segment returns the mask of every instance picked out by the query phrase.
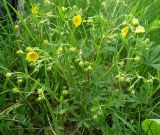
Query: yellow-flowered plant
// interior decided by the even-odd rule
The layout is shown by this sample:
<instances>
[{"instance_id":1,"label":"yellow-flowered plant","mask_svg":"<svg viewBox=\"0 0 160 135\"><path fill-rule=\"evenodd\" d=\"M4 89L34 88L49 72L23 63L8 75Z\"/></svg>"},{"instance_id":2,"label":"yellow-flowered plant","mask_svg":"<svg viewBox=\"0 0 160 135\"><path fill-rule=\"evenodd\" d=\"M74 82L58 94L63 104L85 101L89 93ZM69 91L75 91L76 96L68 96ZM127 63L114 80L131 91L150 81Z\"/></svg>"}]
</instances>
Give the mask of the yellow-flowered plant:
<instances>
[{"instance_id":1,"label":"yellow-flowered plant","mask_svg":"<svg viewBox=\"0 0 160 135\"><path fill-rule=\"evenodd\" d=\"M38 6L34 6L34 8L33 6L31 11L33 15L35 15L39 13L39 7Z\"/></svg>"},{"instance_id":2,"label":"yellow-flowered plant","mask_svg":"<svg viewBox=\"0 0 160 135\"><path fill-rule=\"evenodd\" d=\"M27 52L26 59L27 60L30 62L33 62L39 59L39 56L36 52L32 51L28 53Z\"/></svg>"},{"instance_id":3,"label":"yellow-flowered plant","mask_svg":"<svg viewBox=\"0 0 160 135\"><path fill-rule=\"evenodd\" d=\"M73 25L74 23L75 27L79 27L77 26L81 25L82 21L82 17L79 15L77 15L73 17Z\"/></svg>"},{"instance_id":4,"label":"yellow-flowered plant","mask_svg":"<svg viewBox=\"0 0 160 135\"><path fill-rule=\"evenodd\" d=\"M125 27L121 30L121 34L122 38L126 38L127 34L128 34L129 28L127 25L126 27Z\"/></svg>"}]
</instances>

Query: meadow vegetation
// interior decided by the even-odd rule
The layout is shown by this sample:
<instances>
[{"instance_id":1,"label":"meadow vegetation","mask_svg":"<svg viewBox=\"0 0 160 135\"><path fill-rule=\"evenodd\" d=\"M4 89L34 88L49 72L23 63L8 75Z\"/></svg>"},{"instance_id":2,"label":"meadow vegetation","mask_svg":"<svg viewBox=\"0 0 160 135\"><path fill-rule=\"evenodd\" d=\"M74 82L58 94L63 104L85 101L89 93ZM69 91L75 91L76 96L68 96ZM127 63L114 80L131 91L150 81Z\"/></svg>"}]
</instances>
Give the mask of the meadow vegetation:
<instances>
[{"instance_id":1,"label":"meadow vegetation","mask_svg":"<svg viewBox=\"0 0 160 135\"><path fill-rule=\"evenodd\" d=\"M60 0L26 0L25 7L26 10L23 18L14 8L14 11L17 15L18 21L13 21L7 7L11 7L6 2L6 25L0 24L0 124L0 134L5 135L86 135L154 135L154 133L143 130L141 123L147 119L160 119L160 42L159 38L160 32L160 0Z\"/></svg>"}]
</instances>

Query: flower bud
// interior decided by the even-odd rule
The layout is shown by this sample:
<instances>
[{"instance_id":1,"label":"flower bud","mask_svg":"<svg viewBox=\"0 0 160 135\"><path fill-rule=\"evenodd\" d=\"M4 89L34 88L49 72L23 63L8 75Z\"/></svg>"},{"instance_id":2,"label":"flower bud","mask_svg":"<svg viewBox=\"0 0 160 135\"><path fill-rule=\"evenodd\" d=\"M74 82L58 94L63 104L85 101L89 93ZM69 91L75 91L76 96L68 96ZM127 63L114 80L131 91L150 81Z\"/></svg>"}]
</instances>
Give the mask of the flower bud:
<instances>
[{"instance_id":1,"label":"flower bud","mask_svg":"<svg viewBox=\"0 0 160 135\"><path fill-rule=\"evenodd\" d=\"M45 99L45 96L43 95L39 95L39 98L38 96L37 101L41 101Z\"/></svg>"},{"instance_id":2,"label":"flower bud","mask_svg":"<svg viewBox=\"0 0 160 135\"><path fill-rule=\"evenodd\" d=\"M43 93L43 89L39 88L41 89L37 89L37 93L40 95L44 94Z\"/></svg>"},{"instance_id":3,"label":"flower bud","mask_svg":"<svg viewBox=\"0 0 160 135\"><path fill-rule=\"evenodd\" d=\"M17 25L19 24L15 25L15 29L18 30L19 29L19 25Z\"/></svg>"},{"instance_id":4,"label":"flower bud","mask_svg":"<svg viewBox=\"0 0 160 135\"><path fill-rule=\"evenodd\" d=\"M51 71L52 69L52 67L50 65L48 68L47 66L47 71Z\"/></svg>"},{"instance_id":5,"label":"flower bud","mask_svg":"<svg viewBox=\"0 0 160 135\"><path fill-rule=\"evenodd\" d=\"M67 90L63 90L62 93L63 95L67 95L68 93L68 91Z\"/></svg>"},{"instance_id":6,"label":"flower bud","mask_svg":"<svg viewBox=\"0 0 160 135\"><path fill-rule=\"evenodd\" d=\"M124 80L124 77L121 76L117 79L121 82L125 81Z\"/></svg>"},{"instance_id":7,"label":"flower bud","mask_svg":"<svg viewBox=\"0 0 160 135\"><path fill-rule=\"evenodd\" d=\"M61 7L61 9L64 13L67 9L66 7Z\"/></svg>"},{"instance_id":8,"label":"flower bud","mask_svg":"<svg viewBox=\"0 0 160 135\"><path fill-rule=\"evenodd\" d=\"M7 78L10 78L12 75L13 74L8 72L6 75Z\"/></svg>"},{"instance_id":9,"label":"flower bud","mask_svg":"<svg viewBox=\"0 0 160 135\"><path fill-rule=\"evenodd\" d=\"M140 56L137 56L134 58L136 62L139 62L140 60Z\"/></svg>"},{"instance_id":10,"label":"flower bud","mask_svg":"<svg viewBox=\"0 0 160 135\"><path fill-rule=\"evenodd\" d=\"M62 54L62 47L59 47L57 50L58 55L59 54Z\"/></svg>"},{"instance_id":11,"label":"flower bud","mask_svg":"<svg viewBox=\"0 0 160 135\"><path fill-rule=\"evenodd\" d=\"M82 61L80 61L79 64L80 67L83 67L84 66L84 62Z\"/></svg>"},{"instance_id":12,"label":"flower bud","mask_svg":"<svg viewBox=\"0 0 160 135\"><path fill-rule=\"evenodd\" d=\"M93 23L93 19L89 18L87 21L87 23Z\"/></svg>"},{"instance_id":13,"label":"flower bud","mask_svg":"<svg viewBox=\"0 0 160 135\"><path fill-rule=\"evenodd\" d=\"M49 43L50 42L46 39L42 41L44 42L43 43L44 45L48 45Z\"/></svg>"},{"instance_id":14,"label":"flower bud","mask_svg":"<svg viewBox=\"0 0 160 135\"><path fill-rule=\"evenodd\" d=\"M18 79L18 84L20 84L24 81L22 79Z\"/></svg>"},{"instance_id":15,"label":"flower bud","mask_svg":"<svg viewBox=\"0 0 160 135\"><path fill-rule=\"evenodd\" d=\"M70 52L75 52L76 51L76 47L72 47L70 48L69 49Z\"/></svg>"},{"instance_id":16,"label":"flower bud","mask_svg":"<svg viewBox=\"0 0 160 135\"><path fill-rule=\"evenodd\" d=\"M19 49L21 50L19 50L16 52L18 55L22 55L24 53L23 50Z\"/></svg>"},{"instance_id":17,"label":"flower bud","mask_svg":"<svg viewBox=\"0 0 160 135\"><path fill-rule=\"evenodd\" d=\"M27 47L26 50L28 52L32 51L33 49L31 47Z\"/></svg>"},{"instance_id":18,"label":"flower bud","mask_svg":"<svg viewBox=\"0 0 160 135\"><path fill-rule=\"evenodd\" d=\"M85 71L91 71L93 69L91 65L89 65L86 69L85 67Z\"/></svg>"},{"instance_id":19,"label":"flower bud","mask_svg":"<svg viewBox=\"0 0 160 135\"><path fill-rule=\"evenodd\" d=\"M19 93L21 91L16 87L12 89L12 92L15 93Z\"/></svg>"},{"instance_id":20,"label":"flower bud","mask_svg":"<svg viewBox=\"0 0 160 135\"><path fill-rule=\"evenodd\" d=\"M73 8L77 8L76 4L75 6L74 4Z\"/></svg>"},{"instance_id":21,"label":"flower bud","mask_svg":"<svg viewBox=\"0 0 160 135\"><path fill-rule=\"evenodd\" d=\"M85 61L84 64L87 66L90 64L89 61Z\"/></svg>"}]
</instances>

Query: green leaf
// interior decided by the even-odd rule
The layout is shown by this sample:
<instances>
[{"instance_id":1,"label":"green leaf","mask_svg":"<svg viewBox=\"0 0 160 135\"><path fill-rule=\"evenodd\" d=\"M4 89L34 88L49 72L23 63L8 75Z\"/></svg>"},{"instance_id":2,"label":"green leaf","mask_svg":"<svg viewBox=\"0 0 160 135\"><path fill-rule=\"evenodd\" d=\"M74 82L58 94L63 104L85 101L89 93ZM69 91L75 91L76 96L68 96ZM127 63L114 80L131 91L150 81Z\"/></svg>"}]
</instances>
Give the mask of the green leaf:
<instances>
[{"instance_id":1,"label":"green leaf","mask_svg":"<svg viewBox=\"0 0 160 135\"><path fill-rule=\"evenodd\" d=\"M128 122L119 115L116 113L114 113L114 116L118 118L120 120L127 126L136 134L137 134L137 133L130 123Z\"/></svg>"},{"instance_id":2,"label":"green leaf","mask_svg":"<svg viewBox=\"0 0 160 135\"><path fill-rule=\"evenodd\" d=\"M147 119L143 121L142 124L142 128L147 134L148 135L160 135L160 119Z\"/></svg>"},{"instance_id":3,"label":"green leaf","mask_svg":"<svg viewBox=\"0 0 160 135\"><path fill-rule=\"evenodd\" d=\"M33 86L31 90L32 91L36 90L40 83L40 79L37 79L33 85Z\"/></svg>"},{"instance_id":4,"label":"green leaf","mask_svg":"<svg viewBox=\"0 0 160 135\"><path fill-rule=\"evenodd\" d=\"M151 49L150 53L148 55L145 59L145 62L147 65L159 70L160 70L160 55L159 57L160 49L160 45L158 45L152 48Z\"/></svg>"},{"instance_id":5,"label":"green leaf","mask_svg":"<svg viewBox=\"0 0 160 135\"><path fill-rule=\"evenodd\" d=\"M160 29L160 20L159 19L155 19L157 20L152 21L151 26L150 26L148 31L150 32L154 31L158 29Z\"/></svg>"},{"instance_id":6,"label":"green leaf","mask_svg":"<svg viewBox=\"0 0 160 135\"><path fill-rule=\"evenodd\" d=\"M156 69L159 70L160 70L160 64L152 64L151 66Z\"/></svg>"}]
</instances>

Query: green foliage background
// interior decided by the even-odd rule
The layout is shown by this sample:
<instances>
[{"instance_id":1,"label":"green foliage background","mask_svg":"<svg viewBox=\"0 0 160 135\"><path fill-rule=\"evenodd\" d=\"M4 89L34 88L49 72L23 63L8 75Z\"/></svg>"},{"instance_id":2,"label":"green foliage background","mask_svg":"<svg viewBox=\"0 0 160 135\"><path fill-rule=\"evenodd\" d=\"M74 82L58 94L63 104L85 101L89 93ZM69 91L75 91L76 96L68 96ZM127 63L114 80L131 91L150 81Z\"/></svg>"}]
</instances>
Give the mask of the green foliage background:
<instances>
[{"instance_id":1,"label":"green foliage background","mask_svg":"<svg viewBox=\"0 0 160 135\"><path fill-rule=\"evenodd\" d=\"M45 4L43 0L31 0L26 2L25 6L26 12L23 18L15 9L19 22L13 22L8 11L5 16L9 19L7 25L0 25L0 36L0 132L2 135L19 134L42 134L46 135L50 134L59 135L135 135L145 135L141 127L141 122L147 118L160 118L160 111L159 106L160 102L160 47L159 43L160 25L160 0L83 0L79 1L71 0L50 0L50 4ZM41 59L34 62L27 62L26 57L29 48L33 51L37 52ZM142 26L145 28L145 33L137 34L134 32L136 28L132 23L132 18L137 18ZM78 14L82 16L83 22L79 27L75 28L71 18ZM121 31L125 26L129 26L129 31L125 40L121 36ZM39 9L38 14L34 15L30 12L36 5ZM17 54L18 49L24 52L21 54ZM65 12L62 7L66 8Z\"/></svg>"}]
</instances>

